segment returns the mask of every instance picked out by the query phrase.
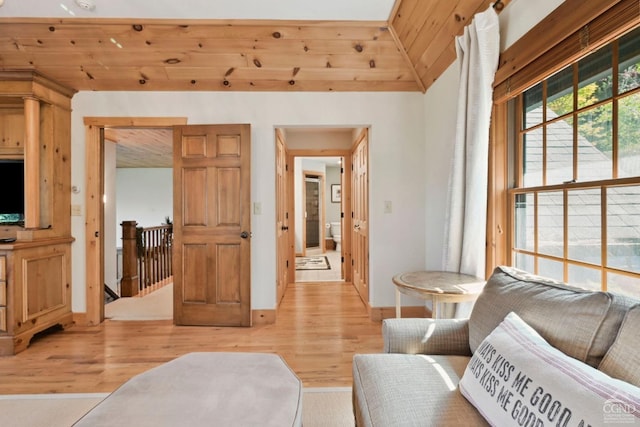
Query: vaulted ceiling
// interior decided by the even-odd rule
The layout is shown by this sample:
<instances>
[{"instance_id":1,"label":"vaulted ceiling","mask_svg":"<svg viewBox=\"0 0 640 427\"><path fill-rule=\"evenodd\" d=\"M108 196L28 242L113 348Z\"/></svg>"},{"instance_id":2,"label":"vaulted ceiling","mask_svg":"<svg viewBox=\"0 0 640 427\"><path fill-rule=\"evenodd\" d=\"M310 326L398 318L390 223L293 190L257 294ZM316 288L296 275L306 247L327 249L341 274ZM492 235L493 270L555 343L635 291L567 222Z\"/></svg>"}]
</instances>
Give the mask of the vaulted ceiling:
<instances>
[{"instance_id":1,"label":"vaulted ceiling","mask_svg":"<svg viewBox=\"0 0 640 427\"><path fill-rule=\"evenodd\" d=\"M307 17L308 11L303 8L294 15L286 7L312 6L312 2L281 0L270 2L272 9L255 12L270 19L229 19L229 12L212 6L225 0L181 2L163 0L130 2L99 2L105 0L85 0L96 5L95 11L73 11L79 7L70 0L51 2L45 7L40 0L6 0L0 10L0 70L33 69L50 78L77 91L112 91L116 90L175 91L207 90L226 91L425 91L455 59L454 39L471 20L474 14L490 6L490 0L396 0L336 0L324 1L327 9L317 8L318 20ZM224 3L242 10L242 2L248 8L260 8L264 1L238 0ZM190 10L188 18L175 7L198 4L201 10ZM128 3L128 10L112 12L113 3ZM386 8L390 9L385 19L369 19L379 16ZM147 11L132 9L135 3L147 6ZM54 14L48 9L57 4L64 7ZM292 16L301 16L306 19L288 19ZM353 8L349 9L342 3L350 3Z\"/></svg>"}]
</instances>

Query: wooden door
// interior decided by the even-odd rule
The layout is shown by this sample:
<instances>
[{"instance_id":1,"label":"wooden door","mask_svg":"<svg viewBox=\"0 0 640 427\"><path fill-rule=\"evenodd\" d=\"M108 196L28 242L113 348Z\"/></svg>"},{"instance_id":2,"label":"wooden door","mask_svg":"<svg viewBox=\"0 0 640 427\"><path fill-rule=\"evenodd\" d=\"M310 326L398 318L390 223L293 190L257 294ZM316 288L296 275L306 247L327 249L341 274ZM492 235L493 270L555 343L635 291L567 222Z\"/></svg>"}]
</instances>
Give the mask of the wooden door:
<instances>
[{"instance_id":1,"label":"wooden door","mask_svg":"<svg viewBox=\"0 0 640 427\"><path fill-rule=\"evenodd\" d=\"M352 178L352 214L353 218L352 239L351 243L352 247L353 283L364 301L369 301L369 279L368 275L369 269L369 239L368 216L368 133L366 129L358 136L352 155L352 165L353 169Z\"/></svg>"},{"instance_id":2,"label":"wooden door","mask_svg":"<svg viewBox=\"0 0 640 427\"><path fill-rule=\"evenodd\" d=\"M174 127L174 324L182 325L251 326L250 267L250 125L192 125Z\"/></svg>"},{"instance_id":3,"label":"wooden door","mask_svg":"<svg viewBox=\"0 0 640 427\"><path fill-rule=\"evenodd\" d=\"M276 247L277 269L277 302L279 304L283 297L289 282L289 263L291 262L289 254L289 230L287 184L287 155L285 142L281 131L277 129L276 134L276 230L277 242Z\"/></svg>"}]
</instances>

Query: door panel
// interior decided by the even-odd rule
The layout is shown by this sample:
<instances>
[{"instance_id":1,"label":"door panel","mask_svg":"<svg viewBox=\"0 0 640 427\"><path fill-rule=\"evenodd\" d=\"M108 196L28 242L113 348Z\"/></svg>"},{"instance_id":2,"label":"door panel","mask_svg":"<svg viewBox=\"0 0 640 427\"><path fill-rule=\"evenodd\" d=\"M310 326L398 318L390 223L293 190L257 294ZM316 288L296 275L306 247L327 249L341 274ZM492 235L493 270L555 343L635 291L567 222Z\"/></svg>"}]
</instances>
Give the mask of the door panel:
<instances>
[{"instance_id":1,"label":"door panel","mask_svg":"<svg viewBox=\"0 0 640 427\"><path fill-rule=\"evenodd\" d=\"M361 297L365 301L369 300L368 274L369 268L369 243L368 220L368 135L367 130L364 130L356 144L352 155L353 163L352 185L353 197L352 207L353 215L352 244L353 268L353 282Z\"/></svg>"},{"instance_id":2,"label":"door panel","mask_svg":"<svg viewBox=\"0 0 640 427\"><path fill-rule=\"evenodd\" d=\"M315 182L305 181L305 248L309 248L320 247L320 210L322 207L320 201L320 190L321 186L319 182Z\"/></svg>"},{"instance_id":3,"label":"door panel","mask_svg":"<svg viewBox=\"0 0 640 427\"><path fill-rule=\"evenodd\" d=\"M206 201L207 196L206 192L207 186L206 187L207 170L204 168L183 169L182 175L184 200L183 209L183 226L206 226L207 222Z\"/></svg>"},{"instance_id":4,"label":"door panel","mask_svg":"<svg viewBox=\"0 0 640 427\"><path fill-rule=\"evenodd\" d=\"M175 126L174 138L174 323L181 325L251 326L250 285L250 125Z\"/></svg>"},{"instance_id":5,"label":"door panel","mask_svg":"<svg viewBox=\"0 0 640 427\"><path fill-rule=\"evenodd\" d=\"M276 134L276 230L277 244L276 248L277 276L277 303L280 303L288 286L289 278L289 259L289 231L288 210L287 179L287 158L286 145L281 131L277 129Z\"/></svg>"},{"instance_id":6,"label":"door panel","mask_svg":"<svg viewBox=\"0 0 640 427\"><path fill-rule=\"evenodd\" d=\"M183 246L183 257L184 271L190 276L185 278L182 288L183 292L183 302L192 303L206 303L206 290L204 286L198 286L197 277L203 278L207 276L207 245L203 244L189 244Z\"/></svg>"}]
</instances>

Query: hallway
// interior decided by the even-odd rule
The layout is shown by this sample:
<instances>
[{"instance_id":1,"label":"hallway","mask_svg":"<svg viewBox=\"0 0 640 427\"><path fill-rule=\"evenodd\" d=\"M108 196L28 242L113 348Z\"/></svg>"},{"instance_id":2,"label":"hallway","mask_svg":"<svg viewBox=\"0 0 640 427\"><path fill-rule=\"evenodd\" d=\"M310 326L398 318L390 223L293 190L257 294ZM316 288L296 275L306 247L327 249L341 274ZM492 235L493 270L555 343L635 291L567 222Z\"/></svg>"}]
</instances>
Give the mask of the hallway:
<instances>
[{"instance_id":1,"label":"hallway","mask_svg":"<svg viewBox=\"0 0 640 427\"><path fill-rule=\"evenodd\" d=\"M336 281L342 281L341 253L334 250L328 250L324 253L318 248L308 248L306 251L306 256L326 256L330 267L328 270L296 270L295 277L295 282L313 282Z\"/></svg>"}]
</instances>

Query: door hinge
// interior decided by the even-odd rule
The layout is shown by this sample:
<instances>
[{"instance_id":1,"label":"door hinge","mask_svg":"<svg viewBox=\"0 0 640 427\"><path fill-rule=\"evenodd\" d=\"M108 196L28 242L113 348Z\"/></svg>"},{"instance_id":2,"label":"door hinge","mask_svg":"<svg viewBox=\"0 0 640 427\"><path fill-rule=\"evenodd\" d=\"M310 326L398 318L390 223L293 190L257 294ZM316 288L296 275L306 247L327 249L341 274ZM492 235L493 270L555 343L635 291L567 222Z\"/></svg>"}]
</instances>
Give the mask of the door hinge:
<instances>
[{"instance_id":1,"label":"door hinge","mask_svg":"<svg viewBox=\"0 0 640 427\"><path fill-rule=\"evenodd\" d=\"M286 260L286 265L287 269L289 266L289 262L290 261Z\"/></svg>"},{"instance_id":2,"label":"door hinge","mask_svg":"<svg viewBox=\"0 0 640 427\"><path fill-rule=\"evenodd\" d=\"M285 164L285 171L288 171L288 164Z\"/></svg>"},{"instance_id":3,"label":"door hinge","mask_svg":"<svg viewBox=\"0 0 640 427\"><path fill-rule=\"evenodd\" d=\"M341 167L340 172L341 174L344 173L344 169L345 168Z\"/></svg>"},{"instance_id":4,"label":"door hinge","mask_svg":"<svg viewBox=\"0 0 640 427\"><path fill-rule=\"evenodd\" d=\"M341 212L340 216L342 217L340 218L344 218L344 212Z\"/></svg>"},{"instance_id":5,"label":"door hinge","mask_svg":"<svg viewBox=\"0 0 640 427\"><path fill-rule=\"evenodd\" d=\"M344 263L344 257L341 257L341 263Z\"/></svg>"},{"instance_id":6,"label":"door hinge","mask_svg":"<svg viewBox=\"0 0 640 427\"><path fill-rule=\"evenodd\" d=\"M285 213L285 218L288 219L289 219L288 212Z\"/></svg>"},{"instance_id":7,"label":"door hinge","mask_svg":"<svg viewBox=\"0 0 640 427\"><path fill-rule=\"evenodd\" d=\"M351 263L353 267L355 264L355 262L352 258L352 262Z\"/></svg>"},{"instance_id":8,"label":"door hinge","mask_svg":"<svg viewBox=\"0 0 640 427\"><path fill-rule=\"evenodd\" d=\"M354 212L351 212L351 217L353 220L354 216Z\"/></svg>"}]
</instances>

